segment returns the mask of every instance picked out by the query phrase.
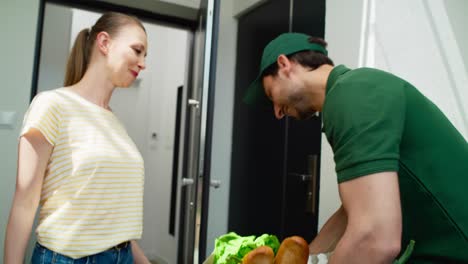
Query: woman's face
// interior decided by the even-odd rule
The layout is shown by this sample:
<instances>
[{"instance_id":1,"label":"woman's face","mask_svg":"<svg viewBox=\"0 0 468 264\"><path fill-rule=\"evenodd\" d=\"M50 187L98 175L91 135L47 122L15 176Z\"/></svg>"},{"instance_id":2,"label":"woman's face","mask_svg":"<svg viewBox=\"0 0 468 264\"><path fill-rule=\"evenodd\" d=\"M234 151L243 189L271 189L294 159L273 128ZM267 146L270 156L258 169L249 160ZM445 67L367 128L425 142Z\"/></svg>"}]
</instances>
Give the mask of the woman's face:
<instances>
[{"instance_id":1,"label":"woman's face","mask_svg":"<svg viewBox=\"0 0 468 264\"><path fill-rule=\"evenodd\" d=\"M139 26L135 24L130 24L120 29L118 33L111 38L107 59L107 68L109 73L110 79L114 86L119 87L129 87L136 78L140 72L146 68L145 60L147 52L147 37L145 31Z\"/></svg>"}]
</instances>

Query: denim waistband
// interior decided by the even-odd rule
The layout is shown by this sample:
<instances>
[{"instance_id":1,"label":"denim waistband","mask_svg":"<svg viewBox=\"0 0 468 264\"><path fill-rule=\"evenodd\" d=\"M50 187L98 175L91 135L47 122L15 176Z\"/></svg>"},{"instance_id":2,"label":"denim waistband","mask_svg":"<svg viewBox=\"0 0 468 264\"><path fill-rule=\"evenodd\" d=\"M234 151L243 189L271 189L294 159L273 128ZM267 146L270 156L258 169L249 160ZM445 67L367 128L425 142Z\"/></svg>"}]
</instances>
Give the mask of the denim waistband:
<instances>
[{"instance_id":1,"label":"denim waistband","mask_svg":"<svg viewBox=\"0 0 468 264\"><path fill-rule=\"evenodd\" d=\"M125 241L121 243L110 248L109 250L115 249L113 250L119 250L124 249L130 246L130 241Z\"/></svg>"},{"instance_id":2,"label":"denim waistband","mask_svg":"<svg viewBox=\"0 0 468 264\"><path fill-rule=\"evenodd\" d=\"M129 241L125 241L117 245L113 246L105 251L112 250L120 250L125 249L131 245L131 242ZM40 248L49 250L51 250L46 247L42 245L38 242L36 242L36 246Z\"/></svg>"},{"instance_id":3,"label":"denim waistband","mask_svg":"<svg viewBox=\"0 0 468 264\"><path fill-rule=\"evenodd\" d=\"M125 241L106 250L92 255L87 256L77 259L72 258L54 251L42 245L37 242L33 254L31 261L32 264L60 263L61 264L94 264L109 263L128 264L133 263L133 258L131 250L131 245L130 241Z\"/></svg>"}]
</instances>

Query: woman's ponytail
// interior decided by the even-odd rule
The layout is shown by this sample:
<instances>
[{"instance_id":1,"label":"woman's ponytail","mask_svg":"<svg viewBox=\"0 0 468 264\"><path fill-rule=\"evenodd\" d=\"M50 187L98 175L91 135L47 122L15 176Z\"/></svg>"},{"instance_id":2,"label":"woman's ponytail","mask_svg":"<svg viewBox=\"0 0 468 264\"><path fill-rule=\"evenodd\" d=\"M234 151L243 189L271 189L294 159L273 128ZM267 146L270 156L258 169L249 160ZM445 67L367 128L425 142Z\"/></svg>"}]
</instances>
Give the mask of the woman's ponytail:
<instances>
[{"instance_id":1,"label":"woman's ponytail","mask_svg":"<svg viewBox=\"0 0 468 264\"><path fill-rule=\"evenodd\" d=\"M76 38L72 49L68 58L65 75L64 86L70 86L80 81L84 74L86 70L88 65L89 56L88 45L90 32L91 31L87 28L80 31Z\"/></svg>"}]
</instances>

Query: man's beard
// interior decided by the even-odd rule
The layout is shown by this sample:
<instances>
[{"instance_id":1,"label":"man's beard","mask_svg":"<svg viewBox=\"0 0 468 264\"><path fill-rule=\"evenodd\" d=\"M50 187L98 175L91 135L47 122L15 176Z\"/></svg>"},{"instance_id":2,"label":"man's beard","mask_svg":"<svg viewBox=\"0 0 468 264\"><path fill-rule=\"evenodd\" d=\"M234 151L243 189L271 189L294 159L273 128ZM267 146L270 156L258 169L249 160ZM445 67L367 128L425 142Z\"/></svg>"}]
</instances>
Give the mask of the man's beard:
<instances>
[{"instance_id":1,"label":"man's beard","mask_svg":"<svg viewBox=\"0 0 468 264\"><path fill-rule=\"evenodd\" d=\"M311 109L303 111L296 109L298 115L297 119L300 120L306 120L311 118L316 115L316 111L315 111Z\"/></svg>"},{"instance_id":2,"label":"man's beard","mask_svg":"<svg viewBox=\"0 0 468 264\"><path fill-rule=\"evenodd\" d=\"M304 97L297 95L290 95L288 99L289 99L290 104L295 110L297 114L297 115L296 119L301 120L306 120L316 115L316 111L312 109L310 105L308 105L308 104Z\"/></svg>"}]
</instances>

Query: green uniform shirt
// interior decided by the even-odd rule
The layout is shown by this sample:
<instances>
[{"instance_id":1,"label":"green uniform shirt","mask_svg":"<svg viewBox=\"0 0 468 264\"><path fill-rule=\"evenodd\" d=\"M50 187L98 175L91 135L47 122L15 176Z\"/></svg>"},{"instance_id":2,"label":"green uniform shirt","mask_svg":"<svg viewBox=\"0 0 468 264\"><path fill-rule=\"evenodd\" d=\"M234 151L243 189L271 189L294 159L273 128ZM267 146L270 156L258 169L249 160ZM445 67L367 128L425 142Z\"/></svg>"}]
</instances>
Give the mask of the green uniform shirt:
<instances>
[{"instance_id":1,"label":"green uniform shirt","mask_svg":"<svg viewBox=\"0 0 468 264\"><path fill-rule=\"evenodd\" d=\"M409 83L389 73L375 69L363 68L351 70L341 65L333 69L328 79L325 102L323 108L323 129L333 149L339 183L374 173L389 171L397 171L399 178L403 223L402 251L411 239L416 242L410 263L447 263L468 262L468 143L438 108Z\"/></svg>"}]
</instances>

